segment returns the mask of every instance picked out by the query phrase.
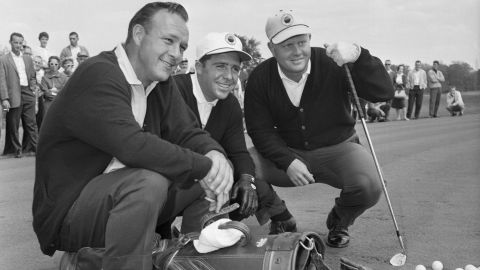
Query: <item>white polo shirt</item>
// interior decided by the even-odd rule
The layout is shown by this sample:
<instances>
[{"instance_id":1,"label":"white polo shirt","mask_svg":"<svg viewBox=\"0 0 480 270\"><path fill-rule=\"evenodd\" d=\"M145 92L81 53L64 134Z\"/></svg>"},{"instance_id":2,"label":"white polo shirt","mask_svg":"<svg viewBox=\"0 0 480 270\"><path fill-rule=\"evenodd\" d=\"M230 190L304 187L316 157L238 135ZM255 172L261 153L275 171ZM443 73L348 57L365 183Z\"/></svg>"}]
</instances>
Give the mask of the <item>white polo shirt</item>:
<instances>
[{"instance_id":1,"label":"white polo shirt","mask_svg":"<svg viewBox=\"0 0 480 270\"><path fill-rule=\"evenodd\" d=\"M192 85L194 97L196 98L197 102L197 106L202 126L202 129L204 129L207 123L212 110L214 106L216 106L218 99L214 99L216 100L210 102L206 100L206 99L200 86L196 74L191 74Z\"/></svg>"},{"instance_id":2,"label":"white polo shirt","mask_svg":"<svg viewBox=\"0 0 480 270\"><path fill-rule=\"evenodd\" d=\"M279 74L287 93L290 100L294 106L298 107L300 103L301 97L302 96L305 85L311 70L311 64L310 59L308 62L307 69L302 75L302 77L299 82L296 82L288 78L283 72L278 64L277 65L278 70Z\"/></svg>"},{"instance_id":3,"label":"white polo shirt","mask_svg":"<svg viewBox=\"0 0 480 270\"><path fill-rule=\"evenodd\" d=\"M23 54L20 52L19 56L16 55L12 52L11 52L14 62L18 72L20 83L21 86L28 86L28 79L27 77L25 63L23 58Z\"/></svg>"},{"instance_id":4,"label":"white polo shirt","mask_svg":"<svg viewBox=\"0 0 480 270\"><path fill-rule=\"evenodd\" d=\"M147 108L147 100L148 96L156 85L158 81L153 82L145 89L143 85L137 76L129 60L124 48L122 44L119 44L115 49L115 54L117 58L119 66L128 83L130 84L132 96L131 97L131 102L132 112L137 123L141 129L143 126ZM108 173L115 170L125 167L126 166L114 157L110 163L105 170L104 173Z\"/></svg>"}]
</instances>

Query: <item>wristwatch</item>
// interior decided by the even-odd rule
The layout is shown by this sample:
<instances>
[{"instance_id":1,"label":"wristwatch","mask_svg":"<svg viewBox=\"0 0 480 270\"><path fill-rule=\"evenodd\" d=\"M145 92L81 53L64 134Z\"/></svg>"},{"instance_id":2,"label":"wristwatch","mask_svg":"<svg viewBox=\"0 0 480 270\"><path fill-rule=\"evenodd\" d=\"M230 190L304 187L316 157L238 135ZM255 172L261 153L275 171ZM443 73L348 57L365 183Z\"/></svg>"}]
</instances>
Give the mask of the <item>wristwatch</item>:
<instances>
[{"instance_id":1,"label":"wristwatch","mask_svg":"<svg viewBox=\"0 0 480 270\"><path fill-rule=\"evenodd\" d=\"M247 174L242 174L244 175L250 180L250 184L252 188L252 189L256 190L255 179L255 177L251 175Z\"/></svg>"}]
</instances>

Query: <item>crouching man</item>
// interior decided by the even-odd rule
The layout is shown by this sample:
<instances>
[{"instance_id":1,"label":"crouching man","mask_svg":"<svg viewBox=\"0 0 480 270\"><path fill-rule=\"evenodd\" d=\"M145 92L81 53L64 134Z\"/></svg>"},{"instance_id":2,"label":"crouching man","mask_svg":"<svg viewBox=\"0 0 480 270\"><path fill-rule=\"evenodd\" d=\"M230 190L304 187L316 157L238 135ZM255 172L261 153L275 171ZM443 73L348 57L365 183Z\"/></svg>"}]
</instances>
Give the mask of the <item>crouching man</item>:
<instances>
[{"instance_id":1,"label":"crouching man","mask_svg":"<svg viewBox=\"0 0 480 270\"><path fill-rule=\"evenodd\" d=\"M64 89L57 97L43 123L37 152L33 207L33 226L43 252L52 256L56 250L76 253L81 247L104 248L102 269L152 269L152 246L156 224L164 223L183 211L185 215L183 232L200 231L198 216L214 208L218 209L226 202L233 183L233 172L220 145L208 136L197 124L195 117L185 104L170 76L188 44L187 13L180 4L156 2L146 5L136 13L130 22L126 42L117 46L113 51L104 52L87 60L79 66ZM155 133L145 132L144 119L147 111L153 110L161 115L161 120L147 128ZM147 96L155 95L161 103L159 108L148 108ZM218 203L212 204L203 198L205 194Z\"/></svg>"}]
</instances>

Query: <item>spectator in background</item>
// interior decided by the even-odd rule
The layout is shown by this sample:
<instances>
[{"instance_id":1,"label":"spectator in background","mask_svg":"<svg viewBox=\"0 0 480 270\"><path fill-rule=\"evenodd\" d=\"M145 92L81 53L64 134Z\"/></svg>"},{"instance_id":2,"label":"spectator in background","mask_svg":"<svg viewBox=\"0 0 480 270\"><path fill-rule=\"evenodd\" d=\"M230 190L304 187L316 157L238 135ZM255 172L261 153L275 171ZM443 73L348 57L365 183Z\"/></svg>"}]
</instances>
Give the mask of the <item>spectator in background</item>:
<instances>
[{"instance_id":1,"label":"spectator in background","mask_svg":"<svg viewBox=\"0 0 480 270\"><path fill-rule=\"evenodd\" d=\"M35 94L36 78L32 58L21 53L24 39L22 34L18 33L12 33L10 37L11 52L0 57L0 96L2 103L2 108L7 111L6 118L6 131L4 155L13 154L19 159L22 155L22 151L25 153L35 153L37 144L37 127L35 117ZM22 144L19 140L19 129L20 119L22 120L23 134Z\"/></svg>"},{"instance_id":2,"label":"spectator in background","mask_svg":"<svg viewBox=\"0 0 480 270\"><path fill-rule=\"evenodd\" d=\"M45 74L42 79L41 86L41 90L43 93L43 119L48 111L51 104L57 95L63 88L68 79L66 75L60 72L59 73L60 63L60 58L56 56L51 56L48 61L49 69Z\"/></svg>"},{"instance_id":3,"label":"spectator in background","mask_svg":"<svg viewBox=\"0 0 480 270\"><path fill-rule=\"evenodd\" d=\"M40 56L42 60L42 68L47 69L48 69L48 61L49 57L53 55L47 48L47 46L49 39L49 34L46 32L41 32L38 37L40 44L40 46L34 48L33 53L34 56Z\"/></svg>"},{"instance_id":4,"label":"spectator in background","mask_svg":"<svg viewBox=\"0 0 480 270\"><path fill-rule=\"evenodd\" d=\"M181 62L178 65L176 70L175 70L173 75L184 74L188 74L189 72L189 65L188 60L187 58L183 58Z\"/></svg>"},{"instance_id":5,"label":"spectator in background","mask_svg":"<svg viewBox=\"0 0 480 270\"><path fill-rule=\"evenodd\" d=\"M85 61L85 60L89 58L89 55L87 51L83 51L82 53L82 51L77 54L77 59L76 57L77 61L78 65L79 65Z\"/></svg>"},{"instance_id":6,"label":"spectator in background","mask_svg":"<svg viewBox=\"0 0 480 270\"><path fill-rule=\"evenodd\" d=\"M44 70L42 67L42 60L41 56L37 55L33 57L33 63L36 75L36 80L37 84L35 88L36 104L35 110L37 126L38 130L40 130L43 112L43 93L40 89L41 82L44 75Z\"/></svg>"},{"instance_id":7,"label":"spectator in background","mask_svg":"<svg viewBox=\"0 0 480 270\"><path fill-rule=\"evenodd\" d=\"M396 120L410 120L406 116L406 111L405 111L407 96L405 89L406 81L406 76L404 72L404 65L402 64L397 67L397 71L394 76L393 83L395 91L394 97L392 102L391 107L396 109Z\"/></svg>"},{"instance_id":8,"label":"spectator in background","mask_svg":"<svg viewBox=\"0 0 480 270\"><path fill-rule=\"evenodd\" d=\"M368 102L368 105L367 114L369 118L369 122L372 123L376 121L374 120L378 120L378 122L383 122L388 121L387 117L390 110L390 105L386 102L378 102L376 103Z\"/></svg>"},{"instance_id":9,"label":"spectator in background","mask_svg":"<svg viewBox=\"0 0 480 270\"><path fill-rule=\"evenodd\" d=\"M390 77L392 81L393 82L395 74L397 73L391 69L391 61L389 60L385 60L385 61L384 65L386 70Z\"/></svg>"},{"instance_id":10,"label":"spectator in background","mask_svg":"<svg viewBox=\"0 0 480 270\"><path fill-rule=\"evenodd\" d=\"M456 116L458 112L458 116L462 116L464 112L465 106L460 92L456 90L456 86L452 86L446 98L447 107L446 108L451 114L451 116Z\"/></svg>"},{"instance_id":11,"label":"spectator in background","mask_svg":"<svg viewBox=\"0 0 480 270\"><path fill-rule=\"evenodd\" d=\"M428 86L430 89L429 115L431 117L437 117L437 114L440 101L441 97L441 82L445 82L445 79L442 72L438 69L439 67L439 61L435 60L433 63L432 69L428 71Z\"/></svg>"},{"instance_id":12,"label":"spectator in background","mask_svg":"<svg viewBox=\"0 0 480 270\"><path fill-rule=\"evenodd\" d=\"M74 62L74 66L73 70L75 70L78 65L78 61L76 57L80 53L84 54L89 55L87 48L78 44L79 38L78 34L75 32L71 32L69 35L70 45L66 47L61 51L60 56L60 60L62 61L67 58L71 58Z\"/></svg>"},{"instance_id":13,"label":"spectator in background","mask_svg":"<svg viewBox=\"0 0 480 270\"><path fill-rule=\"evenodd\" d=\"M427 78L426 73L421 67L421 61L417 60L415 63L415 69L410 72L407 77L407 81L406 86L408 90L408 99L407 118L411 119L411 115L413 110L415 104L415 110L414 119L418 119L419 117L422 105L424 91L427 87Z\"/></svg>"},{"instance_id":14,"label":"spectator in background","mask_svg":"<svg viewBox=\"0 0 480 270\"><path fill-rule=\"evenodd\" d=\"M68 78L72 75L73 71L74 62L73 59L71 59L67 58L62 61L63 75L64 73L67 77Z\"/></svg>"},{"instance_id":15,"label":"spectator in background","mask_svg":"<svg viewBox=\"0 0 480 270\"><path fill-rule=\"evenodd\" d=\"M23 45L22 53L27 56L32 57L33 54L32 51L31 47L27 46L28 45Z\"/></svg>"}]
</instances>

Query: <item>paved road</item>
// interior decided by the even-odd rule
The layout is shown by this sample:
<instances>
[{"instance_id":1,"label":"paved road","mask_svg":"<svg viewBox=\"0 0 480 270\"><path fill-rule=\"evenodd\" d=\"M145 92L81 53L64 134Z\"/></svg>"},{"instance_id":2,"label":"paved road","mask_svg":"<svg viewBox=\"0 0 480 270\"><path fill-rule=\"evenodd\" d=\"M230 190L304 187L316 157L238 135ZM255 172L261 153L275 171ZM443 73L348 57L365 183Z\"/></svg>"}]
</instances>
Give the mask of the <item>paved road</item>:
<instances>
[{"instance_id":1,"label":"paved road","mask_svg":"<svg viewBox=\"0 0 480 270\"><path fill-rule=\"evenodd\" d=\"M389 258L400 250L391 219L384 199L362 216L351 230L352 240L351 245L345 249L327 249L327 262L335 269L339 269L338 262L339 257L343 256L366 265L374 269L413 269L416 264L430 265L433 260L442 260L446 270L464 266L468 263L480 265L480 168L480 113L461 117L443 117L435 119L422 119L414 121L397 121L369 124L372 139L385 176L395 212L408 249L408 261L405 267L395 268L388 265ZM34 157L27 157L20 159L0 159L0 269L57 269L60 253L56 253L53 259L41 254L31 227L31 208L34 168ZM333 201L338 191L325 185L316 184L306 187L293 189L277 188L278 192L285 200L298 221L300 230L317 231L323 235L327 232L324 223ZM252 227L255 233L266 233L267 227L259 227L253 218L246 221ZM357 126L358 133L362 133L362 127Z\"/></svg>"}]
</instances>

